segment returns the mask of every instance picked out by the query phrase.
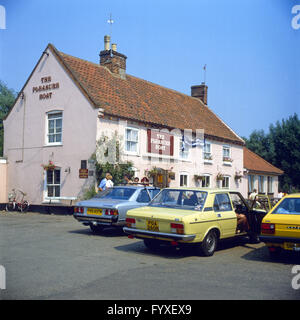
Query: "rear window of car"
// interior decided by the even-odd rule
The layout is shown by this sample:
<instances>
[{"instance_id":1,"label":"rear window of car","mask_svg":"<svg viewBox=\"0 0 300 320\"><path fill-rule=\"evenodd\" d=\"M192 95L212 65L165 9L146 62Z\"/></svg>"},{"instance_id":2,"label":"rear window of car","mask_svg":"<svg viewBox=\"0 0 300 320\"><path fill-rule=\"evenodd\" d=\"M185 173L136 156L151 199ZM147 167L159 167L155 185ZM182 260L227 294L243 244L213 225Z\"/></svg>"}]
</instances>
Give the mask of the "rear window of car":
<instances>
[{"instance_id":1,"label":"rear window of car","mask_svg":"<svg viewBox=\"0 0 300 320\"><path fill-rule=\"evenodd\" d=\"M95 197L95 198L108 199L129 200L133 194L136 190L137 189L131 188L127 188L123 187L125 188L110 188L98 193Z\"/></svg>"},{"instance_id":2,"label":"rear window of car","mask_svg":"<svg viewBox=\"0 0 300 320\"><path fill-rule=\"evenodd\" d=\"M300 215L300 198L286 198L282 200L282 201L279 205L272 213L273 214L283 214Z\"/></svg>"},{"instance_id":3,"label":"rear window of car","mask_svg":"<svg viewBox=\"0 0 300 320\"><path fill-rule=\"evenodd\" d=\"M173 208L188 210L196 210L201 211L203 208L207 194L207 192L190 190L163 189L150 203L149 206Z\"/></svg>"}]
</instances>

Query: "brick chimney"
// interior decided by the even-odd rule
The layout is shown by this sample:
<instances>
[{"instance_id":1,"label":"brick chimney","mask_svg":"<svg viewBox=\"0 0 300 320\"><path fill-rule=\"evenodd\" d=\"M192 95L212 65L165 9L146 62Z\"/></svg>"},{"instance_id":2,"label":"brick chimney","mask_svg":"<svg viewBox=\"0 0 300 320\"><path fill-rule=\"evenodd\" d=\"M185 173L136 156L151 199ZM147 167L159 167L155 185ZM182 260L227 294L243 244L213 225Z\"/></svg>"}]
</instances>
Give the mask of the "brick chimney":
<instances>
[{"instance_id":1,"label":"brick chimney","mask_svg":"<svg viewBox=\"0 0 300 320\"><path fill-rule=\"evenodd\" d=\"M118 75L125 80L126 76L126 61L127 57L124 55L116 51L117 47L116 44L112 44L112 48L110 50L110 36L105 35L104 40L104 50L100 52L99 57L100 55L100 65L103 66L107 67L111 72Z\"/></svg>"},{"instance_id":2,"label":"brick chimney","mask_svg":"<svg viewBox=\"0 0 300 320\"><path fill-rule=\"evenodd\" d=\"M208 88L206 84L203 81L201 85L196 85L191 87L191 96L200 99L206 106L207 104L207 92Z\"/></svg>"}]
</instances>

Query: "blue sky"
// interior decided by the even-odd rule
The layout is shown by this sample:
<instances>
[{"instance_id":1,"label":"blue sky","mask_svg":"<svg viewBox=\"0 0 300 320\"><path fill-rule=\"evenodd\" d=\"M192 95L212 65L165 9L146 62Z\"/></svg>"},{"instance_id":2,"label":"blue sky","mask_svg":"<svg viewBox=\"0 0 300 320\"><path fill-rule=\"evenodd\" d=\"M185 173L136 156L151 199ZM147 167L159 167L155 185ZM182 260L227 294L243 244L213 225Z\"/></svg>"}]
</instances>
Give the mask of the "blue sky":
<instances>
[{"instance_id":1,"label":"blue sky","mask_svg":"<svg viewBox=\"0 0 300 320\"><path fill-rule=\"evenodd\" d=\"M48 43L54 44L58 50L97 63L99 59L99 51L103 49L103 37L110 32L108 21L111 12L114 22L112 29L112 42L117 43L119 52L127 56L127 73L135 76L190 95L190 87L203 82L203 65L207 64L206 82L208 86L208 106L240 136L248 136L255 129L268 131L269 125L300 111L300 29L296 30L292 28L292 7L299 4L300 0L154 0L84 0L0 0L0 4L6 8L6 29L0 30L0 79L17 92L21 89Z\"/></svg>"}]
</instances>

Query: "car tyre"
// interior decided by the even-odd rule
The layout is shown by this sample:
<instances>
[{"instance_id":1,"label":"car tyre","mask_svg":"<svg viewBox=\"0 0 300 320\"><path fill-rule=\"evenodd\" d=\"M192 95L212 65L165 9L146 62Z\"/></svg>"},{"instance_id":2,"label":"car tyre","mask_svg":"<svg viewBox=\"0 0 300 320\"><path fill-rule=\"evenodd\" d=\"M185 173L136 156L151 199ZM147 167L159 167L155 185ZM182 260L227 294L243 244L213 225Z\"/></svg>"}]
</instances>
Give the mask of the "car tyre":
<instances>
[{"instance_id":1,"label":"car tyre","mask_svg":"<svg viewBox=\"0 0 300 320\"><path fill-rule=\"evenodd\" d=\"M149 239L144 239L144 245L149 249L153 251L159 249L160 245L160 244L157 240Z\"/></svg>"},{"instance_id":2,"label":"car tyre","mask_svg":"<svg viewBox=\"0 0 300 320\"><path fill-rule=\"evenodd\" d=\"M200 252L205 256L212 256L214 253L217 247L218 239L218 237L215 231L214 230L210 230L200 245Z\"/></svg>"},{"instance_id":3,"label":"car tyre","mask_svg":"<svg viewBox=\"0 0 300 320\"><path fill-rule=\"evenodd\" d=\"M90 228L93 233L101 233L103 231L104 227L100 225L95 225L92 224L91 223Z\"/></svg>"}]
</instances>

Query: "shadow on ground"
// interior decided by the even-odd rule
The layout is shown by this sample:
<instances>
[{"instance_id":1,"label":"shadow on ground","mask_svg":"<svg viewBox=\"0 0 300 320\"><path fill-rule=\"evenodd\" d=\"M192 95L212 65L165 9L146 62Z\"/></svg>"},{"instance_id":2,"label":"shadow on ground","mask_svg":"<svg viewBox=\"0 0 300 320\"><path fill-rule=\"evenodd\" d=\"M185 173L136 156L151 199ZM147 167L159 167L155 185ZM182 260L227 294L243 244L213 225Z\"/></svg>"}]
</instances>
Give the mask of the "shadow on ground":
<instances>
[{"instance_id":1,"label":"shadow on ground","mask_svg":"<svg viewBox=\"0 0 300 320\"><path fill-rule=\"evenodd\" d=\"M89 236L108 237L124 237L127 235L123 232L122 228L118 228L108 227L101 231L102 232L95 233L91 231L89 227L87 227L84 229L72 230L68 232L74 234L79 234Z\"/></svg>"},{"instance_id":2,"label":"shadow on ground","mask_svg":"<svg viewBox=\"0 0 300 320\"><path fill-rule=\"evenodd\" d=\"M242 256L243 259L253 261L257 261L273 263L280 263L288 265L292 264L290 265L300 264L300 253L296 252L288 251L283 251L279 256L275 258L271 258L269 254L268 250L266 246L262 246L264 247L257 248L253 248L253 250Z\"/></svg>"}]
</instances>

